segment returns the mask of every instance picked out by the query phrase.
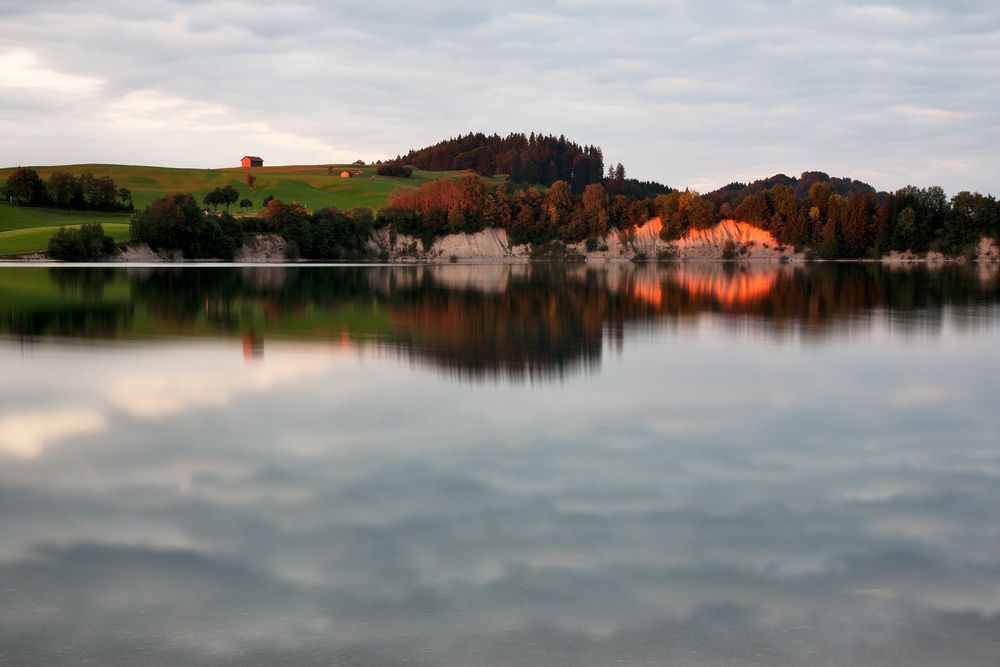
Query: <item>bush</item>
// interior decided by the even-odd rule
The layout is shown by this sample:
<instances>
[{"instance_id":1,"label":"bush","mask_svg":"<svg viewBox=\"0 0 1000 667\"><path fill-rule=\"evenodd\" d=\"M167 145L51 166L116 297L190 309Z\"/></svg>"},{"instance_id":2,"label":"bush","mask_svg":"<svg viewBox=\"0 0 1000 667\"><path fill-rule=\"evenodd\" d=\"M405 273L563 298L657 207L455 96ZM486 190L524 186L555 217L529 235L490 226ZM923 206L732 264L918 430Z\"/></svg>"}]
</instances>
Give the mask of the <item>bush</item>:
<instances>
[{"instance_id":1,"label":"bush","mask_svg":"<svg viewBox=\"0 0 1000 667\"><path fill-rule=\"evenodd\" d=\"M557 261L580 262L585 261L585 256L581 253L575 250L569 248L562 242L557 240L553 240L548 242L540 244L533 244L530 253L530 259L534 261Z\"/></svg>"},{"instance_id":2,"label":"bush","mask_svg":"<svg viewBox=\"0 0 1000 667\"><path fill-rule=\"evenodd\" d=\"M295 244L303 258L322 260L362 259L370 256L368 245L372 227L370 210L366 209L355 209L350 215L330 206L309 215L303 208L294 205L286 206L278 200L273 200L264 216L270 216L270 228L280 232L287 242Z\"/></svg>"},{"instance_id":3,"label":"bush","mask_svg":"<svg viewBox=\"0 0 1000 667\"><path fill-rule=\"evenodd\" d=\"M670 247L662 247L657 249L657 261L671 261L676 259L678 255L677 248L672 246Z\"/></svg>"},{"instance_id":4,"label":"bush","mask_svg":"<svg viewBox=\"0 0 1000 667\"><path fill-rule=\"evenodd\" d=\"M731 260L737 258L737 247L734 241L730 240L725 243L722 253L722 259L727 260Z\"/></svg>"},{"instance_id":5,"label":"bush","mask_svg":"<svg viewBox=\"0 0 1000 667\"><path fill-rule=\"evenodd\" d=\"M48 249L48 254L52 259L77 262L98 261L117 252L117 247L113 238L105 234L100 224L85 224L78 228L67 228L63 227L49 240Z\"/></svg>"}]
</instances>

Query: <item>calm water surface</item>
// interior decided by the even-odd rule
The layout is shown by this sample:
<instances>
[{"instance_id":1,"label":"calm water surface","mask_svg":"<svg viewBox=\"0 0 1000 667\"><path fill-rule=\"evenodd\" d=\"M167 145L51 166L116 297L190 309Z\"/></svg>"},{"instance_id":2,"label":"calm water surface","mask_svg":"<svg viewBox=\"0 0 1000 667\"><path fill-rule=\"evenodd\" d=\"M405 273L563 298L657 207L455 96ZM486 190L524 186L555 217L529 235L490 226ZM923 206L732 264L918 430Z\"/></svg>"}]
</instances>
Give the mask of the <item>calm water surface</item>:
<instances>
[{"instance_id":1,"label":"calm water surface","mask_svg":"<svg viewBox=\"0 0 1000 667\"><path fill-rule=\"evenodd\" d=\"M1000 660L1000 285L996 269L703 265L656 266L87 269L0 267L0 665L101 665L998 665Z\"/></svg>"}]
</instances>

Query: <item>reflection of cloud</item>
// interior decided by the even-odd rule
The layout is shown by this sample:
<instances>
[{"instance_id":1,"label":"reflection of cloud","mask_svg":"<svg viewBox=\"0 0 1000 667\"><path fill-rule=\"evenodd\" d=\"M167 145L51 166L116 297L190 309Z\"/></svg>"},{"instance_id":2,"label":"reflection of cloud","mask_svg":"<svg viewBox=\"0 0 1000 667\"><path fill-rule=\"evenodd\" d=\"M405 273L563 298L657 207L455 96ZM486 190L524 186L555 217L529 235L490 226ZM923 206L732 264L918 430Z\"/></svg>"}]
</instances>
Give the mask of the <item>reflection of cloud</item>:
<instances>
[{"instance_id":1,"label":"reflection of cloud","mask_svg":"<svg viewBox=\"0 0 1000 667\"><path fill-rule=\"evenodd\" d=\"M905 119L932 124L939 124L959 122L972 118L972 114L967 112L950 110L932 107L923 107L903 105L892 107L892 112Z\"/></svg>"},{"instance_id":2,"label":"reflection of cloud","mask_svg":"<svg viewBox=\"0 0 1000 667\"><path fill-rule=\"evenodd\" d=\"M945 405L956 399L956 392L945 386L912 385L903 387L897 392L886 399L893 406L899 408L928 408Z\"/></svg>"},{"instance_id":3,"label":"reflection of cloud","mask_svg":"<svg viewBox=\"0 0 1000 667\"><path fill-rule=\"evenodd\" d=\"M59 411L10 415L0 418L0 451L19 458L29 459L37 457L48 443L71 437L90 434L107 429L107 422L104 416L95 410L73 409L64 409Z\"/></svg>"},{"instance_id":4,"label":"reflection of cloud","mask_svg":"<svg viewBox=\"0 0 1000 667\"><path fill-rule=\"evenodd\" d=\"M236 393L263 393L278 384L321 374L328 370L332 362L331 356L312 352L308 354L282 355L271 357L254 366L240 366L236 368L203 366L196 368L184 365L153 367L112 377L107 380L107 395L111 406L139 418L158 418L201 407L221 407L227 405Z\"/></svg>"}]
</instances>

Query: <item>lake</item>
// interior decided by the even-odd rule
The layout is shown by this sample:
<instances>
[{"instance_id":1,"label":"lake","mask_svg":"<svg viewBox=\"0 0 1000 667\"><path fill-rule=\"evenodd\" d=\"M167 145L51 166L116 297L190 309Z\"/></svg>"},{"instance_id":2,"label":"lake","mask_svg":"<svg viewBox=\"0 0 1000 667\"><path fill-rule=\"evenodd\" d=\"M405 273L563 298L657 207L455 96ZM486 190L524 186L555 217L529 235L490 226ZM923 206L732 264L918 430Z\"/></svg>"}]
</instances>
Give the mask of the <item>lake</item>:
<instances>
[{"instance_id":1,"label":"lake","mask_svg":"<svg viewBox=\"0 0 1000 667\"><path fill-rule=\"evenodd\" d=\"M0 289L0 664L23 665L721 665L1000 665L1000 279L996 266L706 264L342 267L1 267Z\"/></svg>"}]
</instances>

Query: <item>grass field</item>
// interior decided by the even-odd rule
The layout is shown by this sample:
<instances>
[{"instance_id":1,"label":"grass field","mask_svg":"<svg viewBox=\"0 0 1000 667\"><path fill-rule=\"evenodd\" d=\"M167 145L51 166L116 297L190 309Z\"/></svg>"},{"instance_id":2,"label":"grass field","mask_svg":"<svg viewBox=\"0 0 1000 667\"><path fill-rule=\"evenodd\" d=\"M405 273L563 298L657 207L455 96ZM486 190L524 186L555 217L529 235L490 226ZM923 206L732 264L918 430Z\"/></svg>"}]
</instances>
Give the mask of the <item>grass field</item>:
<instances>
[{"instance_id":1,"label":"grass field","mask_svg":"<svg viewBox=\"0 0 1000 667\"><path fill-rule=\"evenodd\" d=\"M100 164L69 165L33 167L46 182L53 171L64 171L77 175L88 172L98 176L111 176L117 185L131 189L136 208L142 208L154 199L172 192L190 192L200 201L209 190L230 184L240 192L240 199L249 198L254 204L253 212L259 210L263 199L269 195L287 202L298 202L310 210L333 206L347 210L357 207L379 208L385 205L391 192L399 188L416 188L427 181L458 176L462 172L429 172L415 169L411 178L378 176L373 166L356 167L347 165L284 166L255 168L251 171L257 179L253 190L246 185L244 169L238 167L223 169L192 169ZM88 222L102 223L115 239L126 239L128 216L124 214L105 214L12 206L0 203L0 256L46 250L49 236L61 226L73 226ZM0 184L4 183L14 167L0 168ZM363 172L349 179L339 177L344 169ZM116 227L114 234L108 225L126 225L125 238ZM6 235L10 232L35 229L32 233ZM332 166L332 174L326 173Z\"/></svg>"},{"instance_id":2,"label":"grass field","mask_svg":"<svg viewBox=\"0 0 1000 667\"><path fill-rule=\"evenodd\" d=\"M49 240L62 226L41 226L0 232L0 256L21 254L47 250ZM129 239L129 223L119 223L103 223L104 232L112 237L117 241L125 241ZM67 227L74 227L80 225L61 225Z\"/></svg>"}]
</instances>

